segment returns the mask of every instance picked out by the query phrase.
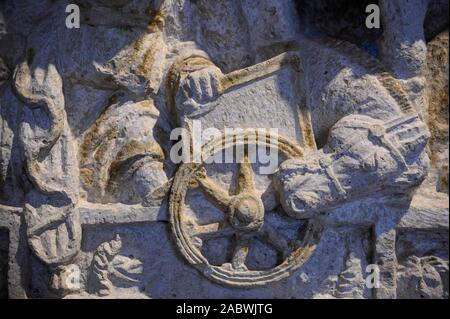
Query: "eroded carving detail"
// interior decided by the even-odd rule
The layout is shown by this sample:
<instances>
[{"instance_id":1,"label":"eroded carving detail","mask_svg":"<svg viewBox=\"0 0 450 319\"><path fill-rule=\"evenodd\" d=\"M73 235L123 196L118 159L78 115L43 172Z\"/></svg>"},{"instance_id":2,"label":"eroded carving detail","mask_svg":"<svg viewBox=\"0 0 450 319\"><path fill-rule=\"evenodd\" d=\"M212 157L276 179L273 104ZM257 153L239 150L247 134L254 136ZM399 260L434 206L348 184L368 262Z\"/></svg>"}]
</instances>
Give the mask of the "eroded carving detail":
<instances>
[{"instance_id":1,"label":"eroded carving detail","mask_svg":"<svg viewBox=\"0 0 450 319\"><path fill-rule=\"evenodd\" d=\"M90 279L93 287L92 290L101 296L108 296L114 289L113 280L136 286L139 281L139 277L142 273L143 269L143 265L141 261L120 255L122 244L120 236L116 234L116 237L110 241L99 245L94 254L91 267L92 271Z\"/></svg>"},{"instance_id":2,"label":"eroded carving detail","mask_svg":"<svg viewBox=\"0 0 450 319\"><path fill-rule=\"evenodd\" d=\"M382 30L362 30L357 12L364 4L350 8L327 0L281 0L277 1L207 0L79 0L82 21L80 30L69 30L60 22L65 2L24 0L0 2L0 250L0 297L71 297L123 297L130 296L185 297L386 298L448 298L448 29L446 1L405 0L379 0L384 23ZM204 128L243 128L242 138L257 128L278 128L279 167L274 176L262 176L250 160L251 154L234 164L183 164L178 168L169 160L170 130L178 126L191 130L194 119L200 121ZM235 137L226 136L202 146L205 156L240 143ZM370 263L380 267L380 288L364 288L365 266ZM81 271L81 288L69 285L72 265ZM172 229L177 248L170 243L167 221ZM185 260L203 274L186 271ZM256 140L259 146L267 146L269 138ZM261 286L265 289L233 289ZM178 258L177 247L186 259ZM339 10L329 16L328 8Z\"/></svg>"}]
</instances>

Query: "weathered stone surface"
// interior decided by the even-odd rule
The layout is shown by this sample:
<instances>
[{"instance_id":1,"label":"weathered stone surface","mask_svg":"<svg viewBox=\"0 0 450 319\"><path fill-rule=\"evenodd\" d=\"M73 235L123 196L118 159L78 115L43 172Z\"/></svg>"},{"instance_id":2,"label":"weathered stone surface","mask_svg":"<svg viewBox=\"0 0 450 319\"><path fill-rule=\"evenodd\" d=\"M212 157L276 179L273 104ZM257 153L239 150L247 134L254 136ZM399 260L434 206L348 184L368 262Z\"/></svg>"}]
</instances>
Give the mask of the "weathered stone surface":
<instances>
[{"instance_id":1,"label":"weathered stone surface","mask_svg":"<svg viewBox=\"0 0 450 319\"><path fill-rule=\"evenodd\" d=\"M350 1L264 0L153 0L73 0L80 8L80 28L66 28L67 1L13 0L0 2L0 298L448 298L448 231L449 227L448 176L448 3L436 0L363 1L356 7ZM366 29L366 4L379 4L382 17L381 29ZM199 156L193 155L194 162L177 163L173 155L199 147ZM206 135L203 141L193 140L198 122L205 129L216 129L222 136ZM172 137L173 129L183 129L189 139L184 145ZM233 149L232 163L212 162Z\"/></svg>"}]
</instances>

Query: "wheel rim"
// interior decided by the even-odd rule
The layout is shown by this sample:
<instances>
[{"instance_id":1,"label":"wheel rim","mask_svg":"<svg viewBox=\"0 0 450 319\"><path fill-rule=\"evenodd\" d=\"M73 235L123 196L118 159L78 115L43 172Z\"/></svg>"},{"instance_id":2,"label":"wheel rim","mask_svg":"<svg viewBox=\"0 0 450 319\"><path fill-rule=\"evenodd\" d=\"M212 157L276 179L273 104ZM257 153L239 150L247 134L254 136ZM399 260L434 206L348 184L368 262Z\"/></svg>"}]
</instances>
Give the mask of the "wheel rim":
<instances>
[{"instance_id":1,"label":"wheel rim","mask_svg":"<svg viewBox=\"0 0 450 319\"><path fill-rule=\"evenodd\" d=\"M186 163L181 165L176 174L171 192L169 208L171 228L178 248L187 261L205 276L211 280L224 285L236 287L254 287L267 285L269 283L278 281L289 276L306 262L313 253L319 240L322 231L320 225L314 220L309 220L306 226L305 234L297 248L282 262L278 265L270 269L264 270L241 270L223 265L219 266L211 265L207 259L196 246L193 242L192 235L188 232L186 227L183 223L183 214L187 192L191 181L196 172L202 167L202 164ZM232 145L236 145L236 135L225 135L221 137L211 141L204 146L202 150L204 154L210 155L218 146L223 149ZM293 143L282 137L276 136L278 143L276 148L288 158L304 156L303 151ZM258 146L274 146L268 144L271 139L268 138L256 141ZM253 132L246 130L239 136L245 143L245 139L248 134L253 134Z\"/></svg>"}]
</instances>

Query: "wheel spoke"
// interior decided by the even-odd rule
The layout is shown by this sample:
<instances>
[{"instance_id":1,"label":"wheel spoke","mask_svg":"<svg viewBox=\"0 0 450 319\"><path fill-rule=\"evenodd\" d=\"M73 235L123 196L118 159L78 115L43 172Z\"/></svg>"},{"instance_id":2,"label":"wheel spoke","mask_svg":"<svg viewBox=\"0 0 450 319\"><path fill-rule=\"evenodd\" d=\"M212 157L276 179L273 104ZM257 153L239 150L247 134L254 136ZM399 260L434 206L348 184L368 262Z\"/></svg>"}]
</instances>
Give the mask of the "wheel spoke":
<instances>
[{"instance_id":1,"label":"wheel spoke","mask_svg":"<svg viewBox=\"0 0 450 319\"><path fill-rule=\"evenodd\" d=\"M237 177L237 193L247 192L251 192L255 189L254 180L254 174L253 170L252 165L249 160L248 155L246 154L243 159L243 160L239 165Z\"/></svg>"},{"instance_id":2,"label":"wheel spoke","mask_svg":"<svg viewBox=\"0 0 450 319\"><path fill-rule=\"evenodd\" d=\"M206 170L202 169L197 172L195 177L198 184L206 195L214 201L217 206L227 213L231 200L231 198L226 190L225 190L210 178L206 174Z\"/></svg>"},{"instance_id":3,"label":"wheel spoke","mask_svg":"<svg viewBox=\"0 0 450 319\"><path fill-rule=\"evenodd\" d=\"M246 270L247 269L245 265L247 257L249 253L249 249L252 241L252 236L246 235L238 235L237 238L237 243L234 252L232 260L232 265L233 269L235 269L242 270L242 269Z\"/></svg>"},{"instance_id":4,"label":"wheel spoke","mask_svg":"<svg viewBox=\"0 0 450 319\"><path fill-rule=\"evenodd\" d=\"M284 238L279 232L266 222L265 222L259 234L259 238L269 244L275 249L282 254L284 258L288 257L292 250L289 244L289 241Z\"/></svg>"},{"instance_id":5,"label":"wheel spoke","mask_svg":"<svg viewBox=\"0 0 450 319\"><path fill-rule=\"evenodd\" d=\"M217 222L219 223L213 223L205 225L196 225L194 229L195 236L200 237L206 239L213 238L217 238L230 236L235 234L235 232L233 228L229 227L223 227L221 223Z\"/></svg>"}]
</instances>

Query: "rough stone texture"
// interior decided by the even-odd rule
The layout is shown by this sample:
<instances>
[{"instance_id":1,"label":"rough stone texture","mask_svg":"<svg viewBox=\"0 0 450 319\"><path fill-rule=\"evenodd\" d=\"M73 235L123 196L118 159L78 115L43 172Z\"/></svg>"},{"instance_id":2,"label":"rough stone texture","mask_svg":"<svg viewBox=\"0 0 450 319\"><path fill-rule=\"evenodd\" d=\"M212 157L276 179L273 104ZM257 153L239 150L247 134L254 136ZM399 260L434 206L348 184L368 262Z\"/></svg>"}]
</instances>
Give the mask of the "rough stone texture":
<instances>
[{"instance_id":1,"label":"rough stone texture","mask_svg":"<svg viewBox=\"0 0 450 319\"><path fill-rule=\"evenodd\" d=\"M0 261L1 259L0 268L0 298L4 299L8 297L8 264L9 236L7 228L0 231L0 238L1 242L0 251Z\"/></svg>"},{"instance_id":2,"label":"rough stone texture","mask_svg":"<svg viewBox=\"0 0 450 319\"><path fill-rule=\"evenodd\" d=\"M43 1L13 0L0 2L0 298L448 298L449 267L448 262L448 0L398 0L362 1L355 7L350 1L252 0L114 0ZM194 136L196 123L224 132L225 128L243 129L218 137L208 136L201 145L171 141L171 130L178 127ZM368 30L364 25L367 3L377 3L381 8L382 28ZM174 164L171 154L201 146L201 162ZM65 28L66 5L73 2L80 6L80 29ZM268 164L257 150L268 146L278 159L273 170L265 174ZM228 150L236 150L235 163L223 164L208 161ZM369 284L374 266L379 279L374 287ZM277 132L258 130L276 128Z\"/></svg>"}]
</instances>

